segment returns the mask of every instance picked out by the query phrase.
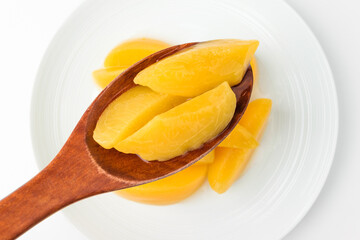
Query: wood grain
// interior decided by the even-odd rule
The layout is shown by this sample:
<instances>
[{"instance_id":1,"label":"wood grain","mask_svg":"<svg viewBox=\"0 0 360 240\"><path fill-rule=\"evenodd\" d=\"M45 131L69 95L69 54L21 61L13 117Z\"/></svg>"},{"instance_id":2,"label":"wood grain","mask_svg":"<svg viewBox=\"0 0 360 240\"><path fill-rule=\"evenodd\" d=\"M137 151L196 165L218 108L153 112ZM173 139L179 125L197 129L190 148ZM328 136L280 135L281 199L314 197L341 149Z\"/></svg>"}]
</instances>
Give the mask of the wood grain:
<instances>
[{"instance_id":1,"label":"wood grain","mask_svg":"<svg viewBox=\"0 0 360 240\"><path fill-rule=\"evenodd\" d=\"M108 150L103 148L94 141L92 136L98 119L102 112L114 99L134 86L133 79L141 70L158 61L177 52L192 46L198 43L188 43L168 48L153 54L135 64L121 74L100 93L83 115L67 141L58 154L45 169L32 179L7 197L0 201L0 240L7 240L14 239L45 218L64 207L81 199L102 193L130 187L157 180L175 173L193 164L213 149L227 136L236 125L242 116L249 101L252 89L252 70L249 68L240 84L232 88L237 96L237 105L233 119L222 133L214 139L206 143L200 148L189 152L183 155L164 162L154 161L150 162L144 161L136 155L121 153L113 149Z\"/></svg>"}]
</instances>

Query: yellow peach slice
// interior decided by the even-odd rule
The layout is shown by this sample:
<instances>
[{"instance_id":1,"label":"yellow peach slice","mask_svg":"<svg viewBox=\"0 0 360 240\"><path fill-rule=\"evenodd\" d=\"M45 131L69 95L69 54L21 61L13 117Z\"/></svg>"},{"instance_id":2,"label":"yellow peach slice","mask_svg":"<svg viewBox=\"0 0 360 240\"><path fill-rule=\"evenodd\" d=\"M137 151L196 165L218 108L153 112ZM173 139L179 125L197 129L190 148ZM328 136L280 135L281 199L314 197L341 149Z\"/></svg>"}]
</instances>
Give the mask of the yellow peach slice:
<instances>
[{"instance_id":1,"label":"yellow peach slice","mask_svg":"<svg viewBox=\"0 0 360 240\"><path fill-rule=\"evenodd\" d=\"M202 165L196 165L188 167L188 168L168 177L161 179L157 181L134 187L118 191L117 192L120 196L133 201L150 204L164 205L165 204L172 204L180 201L188 197L194 193L203 183L206 178L207 166L209 166L204 164Z\"/></svg>"},{"instance_id":2,"label":"yellow peach slice","mask_svg":"<svg viewBox=\"0 0 360 240\"><path fill-rule=\"evenodd\" d=\"M243 149L243 148L247 149L251 149L257 147L258 143L251 133L244 127L242 125L238 124L233 130L219 145L219 147L238 148Z\"/></svg>"},{"instance_id":3,"label":"yellow peach slice","mask_svg":"<svg viewBox=\"0 0 360 240\"><path fill-rule=\"evenodd\" d=\"M236 102L235 94L230 88L228 83L226 81L217 87L205 93L175 107L172 109L155 117L131 136L120 142L115 146L116 150L126 153L134 153L146 160L157 160L164 161L183 154L189 151L200 147L202 144L215 137L226 127L232 118L235 110Z\"/></svg>"},{"instance_id":4,"label":"yellow peach slice","mask_svg":"<svg viewBox=\"0 0 360 240\"><path fill-rule=\"evenodd\" d=\"M210 185L212 189L216 192L220 194L225 192L235 181L244 170L250 158L253 149L247 149L225 148L219 147L215 149L215 159L213 163L209 166L208 179Z\"/></svg>"},{"instance_id":5,"label":"yellow peach slice","mask_svg":"<svg viewBox=\"0 0 360 240\"><path fill-rule=\"evenodd\" d=\"M257 61L255 57L255 56L251 59L250 64L252 69L253 75L253 79L254 85L257 81L258 75L258 66Z\"/></svg>"},{"instance_id":6,"label":"yellow peach slice","mask_svg":"<svg viewBox=\"0 0 360 240\"><path fill-rule=\"evenodd\" d=\"M234 182L243 172L249 160L254 149L246 149L226 148L218 147L215 151L215 161L209 166L208 179L209 183L212 189L218 193L223 193L229 189L229 188ZM272 103L270 99L257 99L250 103L244 115L240 121L240 124L246 128L258 140L265 125L271 110Z\"/></svg>"},{"instance_id":7,"label":"yellow peach slice","mask_svg":"<svg viewBox=\"0 0 360 240\"><path fill-rule=\"evenodd\" d=\"M258 140L261 136L262 132L265 128L266 123L271 111L272 104L272 100L270 99L260 98L262 99L257 99L249 103L249 105L239 123L241 125L247 129L254 137L254 138Z\"/></svg>"},{"instance_id":8,"label":"yellow peach slice","mask_svg":"<svg viewBox=\"0 0 360 240\"><path fill-rule=\"evenodd\" d=\"M215 156L215 150L213 150L210 152L194 164L194 165L198 165L209 164L213 163Z\"/></svg>"},{"instance_id":9,"label":"yellow peach slice","mask_svg":"<svg viewBox=\"0 0 360 240\"><path fill-rule=\"evenodd\" d=\"M258 46L259 42L254 40L249 41L235 40L215 40L198 44L183 50L152 65L143 70L134 78L134 82L140 85L147 86L157 92L188 97L194 97L203 93L217 86L226 80L232 86L238 84L241 80Z\"/></svg>"},{"instance_id":10,"label":"yellow peach slice","mask_svg":"<svg viewBox=\"0 0 360 240\"><path fill-rule=\"evenodd\" d=\"M112 148L115 144L129 136L138 130L156 115L164 112L185 101L185 98L166 94L157 93L146 87L136 86L121 95L111 103L108 106L101 115L97 123L93 136L94 140L103 147L107 149Z\"/></svg>"},{"instance_id":11,"label":"yellow peach slice","mask_svg":"<svg viewBox=\"0 0 360 240\"><path fill-rule=\"evenodd\" d=\"M92 75L95 80L96 83L99 87L104 88L113 80L124 71L127 67L106 67L108 68L104 68L93 71Z\"/></svg>"},{"instance_id":12,"label":"yellow peach slice","mask_svg":"<svg viewBox=\"0 0 360 240\"><path fill-rule=\"evenodd\" d=\"M120 44L113 49L111 51L106 58L104 64L105 67L122 66L129 66L151 54L166 48L170 46L170 45L164 42L158 40L146 38L136 39L130 40Z\"/></svg>"}]
</instances>

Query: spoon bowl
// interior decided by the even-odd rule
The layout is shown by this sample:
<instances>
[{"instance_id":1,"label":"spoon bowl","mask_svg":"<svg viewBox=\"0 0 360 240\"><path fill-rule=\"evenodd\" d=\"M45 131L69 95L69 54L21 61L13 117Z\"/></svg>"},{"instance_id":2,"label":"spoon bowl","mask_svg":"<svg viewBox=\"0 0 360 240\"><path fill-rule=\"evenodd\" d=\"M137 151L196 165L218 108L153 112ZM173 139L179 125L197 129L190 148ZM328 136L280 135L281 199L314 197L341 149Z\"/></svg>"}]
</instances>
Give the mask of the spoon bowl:
<instances>
[{"instance_id":1,"label":"spoon bowl","mask_svg":"<svg viewBox=\"0 0 360 240\"><path fill-rule=\"evenodd\" d=\"M140 71L162 59L199 43L195 42L171 47L155 53L134 64L116 78L102 91L85 112L61 150L49 165L31 180L7 197L0 201L0 233L1 239L14 239L39 222L60 209L78 200L98 194L122 189L139 185L157 180L182 170L199 160L213 149L232 131L243 115L250 99L253 83L253 76L251 67L249 67L240 83L232 88L236 96L237 102L234 116L224 131L215 138L207 142L200 148L190 151L185 154L166 161L145 161L134 154L125 154L113 149L104 149L94 141L93 134L96 124L102 112L113 100L136 85L132 80Z\"/></svg>"},{"instance_id":2,"label":"spoon bowl","mask_svg":"<svg viewBox=\"0 0 360 240\"><path fill-rule=\"evenodd\" d=\"M242 82L232 88L237 98L237 106L232 120L224 131L214 139L206 143L200 148L166 161L145 161L135 154L128 154L122 153L114 149L105 149L93 140L93 134L97 121L104 110L113 100L136 85L133 80L138 73L152 64L179 51L198 44L198 42L194 42L175 46L165 49L147 57L133 65L117 77L113 82L108 85L89 108L89 114L86 127L86 143L94 161L104 170L115 177L125 178L129 181L135 181L133 186L153 181L173 174L191 165L199 160L217 146L231 131L237 124L245 110L249 101L252 90L253 78L251 66L247 71L243 78Z\"/></svg>"}]
</instances>

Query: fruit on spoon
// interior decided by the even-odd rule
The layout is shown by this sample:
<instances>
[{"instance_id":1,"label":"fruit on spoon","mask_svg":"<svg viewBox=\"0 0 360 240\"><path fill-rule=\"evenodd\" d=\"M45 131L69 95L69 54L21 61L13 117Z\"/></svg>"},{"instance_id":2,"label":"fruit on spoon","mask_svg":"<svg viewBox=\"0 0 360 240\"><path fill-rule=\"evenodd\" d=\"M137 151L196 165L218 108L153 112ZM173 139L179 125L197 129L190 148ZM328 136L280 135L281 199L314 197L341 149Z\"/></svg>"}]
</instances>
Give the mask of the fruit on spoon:
<instances>
[{"instance_id":1,"label":"fruit on spoon","mask_svg":"<svg viewBox=\"0 0 360 240\"><path fill-rule=\"evenodd\" d=\"M104 88L122 72L133 64L140 59L156 52L160 50L161 47L165 48L171 46L164 42L158 40L146 38L142 38L138 39L129 40L125 42L120 44L110 51L111 52L107 55L107 59L111 59L111 65L115 65L117 66L112 66L101 68L97 70L93 71L93 77L96 83L99 87ZM257 63L254 55L250 62L253 72L254 83L256 83L257 77ZM127 59L130 54L132 61L127 61L128 65L116 65L121 62L125 63L120 59Z\"/></svg>"},{"instance_id":2,"label":"fruit on spoon","mask_svg":"<svg viewBox=\"0 0 360 240\"><path fill-rule=\"evenodd\" d=\"M140 72L134 79L135 83L140 85L147 86L157 92L188 97L194 97L203 93L217 86L226 80L230 86L238 84L241 80L258 46L259 42L255 40L246 41L238 40L215 40L206 42L196 45L162 60Z\"/></svg>"},{"instance_id":3,"label":"fruit on spoon","mask_svg":"<svg viewBox=\"0 0 360 240\"><path fill-rule=\"evenodd\" d=\"M253 71L253 78L254 84L257 83L258 75L258 64L255 56L251 59L250 64L250 65Z\"/></svg>"},{"instance_id":4,"label":"fruit on spoon","mask_svg":"<svg viewBox=\"0 0 360 240\"><path fill-rule=\"evenodd\" d=\"M167 94L157 93L146 87L140 86L136 86L123 94L112 102L109 105L104 111L97 122L93 137L95 141L103 147L109 149L115 146L120 141L131 135L153 118L153 117L170 109L186 100L184 97L172 96Z\"/></svg>"},{"instance_id":5,"label":"fruit on spoon","mask_svg":"<svg viewBox=\"0 0 360 240\"><path fill-rule=\"evenodd\" d=\"M236 107L236 100L235 95L227 82L224 82L217 87L205 93L175 107L170 110L155 117L136 132L124 140L119 142L115 147L118 151L126 153L135 153L146 160L157 160L164 161L183 154L191 150L196 149L206 142L217 136L220 132L224 130L232 118Z\"/></svg>"},{"instance_id":6,"label":"fruit on spoon","mask_svg":"<svg viewBox=\"0 0 360 240\"><path fill-rule=\"evenodd\" d=\"M140 76L147 78L162 78L164 81L173 82L172 75L168 76L163 74L165 71L171 73L176 72L176 76L184 77L184 76L196 79L198 83L194 82L195 88L205 82L215 83L228 82L232 84L238 83L243 76L245 64L249 64L257 47L258 41L224 40L216 40L203 43L197 44L162 60L148 67L136 75L134 81ZM128 153L134 153L139 154L146 159L148 158L137 152L141 144L137 147L132 147L126 146L126 142L131 140L122 141L139 129L148 121L157 115L180 103L180 97L171 96L166 93L153 92L147 88L136 87L124 94L108 106L100 117L94 132L94 138L103 148L110 149L116 145L118 150ZM120 59L127 58L126 54L142 52L147 49L153 49L154 43L157 47L167 45L159 41L147 39L139 39L121 44L117 47L108 55L107 60L112 59ZM236 129L237 133L249 137L243 142L243 146L250 148L256 146L256 141L252 139L250 134L246 134L246 130L240 129ZM175 87L186 89L189 93L194 87L188 89L187 83L178 79L179 84ZM151 68L156 69L155 75L143 74ZM101 76L105 76L104 69L93 73ZM230 141L225 141L225 144L233 142L237 142L237 147L242 147L239 141L234 140ZM169 157L162 155L162 159L168 159L178 155L169 155ZM160 134L153 132L151 137ZM187 146L186 149L191 150L191 146ZM149 43L150 40L150 45L140 45L142 44ZM183 153L184 148L177 153ZM192 67L181 68L187 65ZM210 57L218 57L215 60ZM159 133L163 126L160 126ZM200 145L195 143L195 147ZM193 120L196 121L196 115ZM153 149L159 149L152 146ZM116 71L121 70L115 68ZM139 89L143 91L139 93ZM180 139L177 143L181 143Z\"/></svg>"}]
</instances>

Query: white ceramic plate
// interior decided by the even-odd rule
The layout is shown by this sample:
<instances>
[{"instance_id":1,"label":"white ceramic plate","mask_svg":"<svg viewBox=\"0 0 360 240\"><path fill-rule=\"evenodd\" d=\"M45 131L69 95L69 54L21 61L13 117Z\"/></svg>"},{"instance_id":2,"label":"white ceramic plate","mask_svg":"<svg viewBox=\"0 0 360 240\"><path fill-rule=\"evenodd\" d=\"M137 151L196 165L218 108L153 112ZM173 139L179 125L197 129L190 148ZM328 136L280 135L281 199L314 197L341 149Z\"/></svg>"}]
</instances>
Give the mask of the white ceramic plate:
<instances>
[{"instance_id":1,"label":"white ceramic plate","mask_svg":"<svg viewBox=\"0 0 360 240\"><path fill-rule=\"evenodd\" d=\"M32 133L35 153L40 167L44 167L58 152L84 111L99 91L92 81L91 72L100 67L109 50L123 40L136 37L151 37L167 41L173 44L222 38L259 39L261 44L257 52L259 71L259 87L254 96L273 99L273 108L267 129L255 154L244 176L232 186L228 192L222 195L215 194L206 183L196 194L181 203L169 206L156 206L144 205L125 200L111 193L87 199L63 210L75 225L91 239L173 239L280 239L296 225L309 209L322 188L331 165L336 143L338 124L337 100L331 71L320 45L302 19L284 1L226 0L187 0L175 1L155 0L151 1L139 0L91 0L84 3L69 19L59 31L51 43L39 69L32 102Z\"/></svg>"}]
</instances>

